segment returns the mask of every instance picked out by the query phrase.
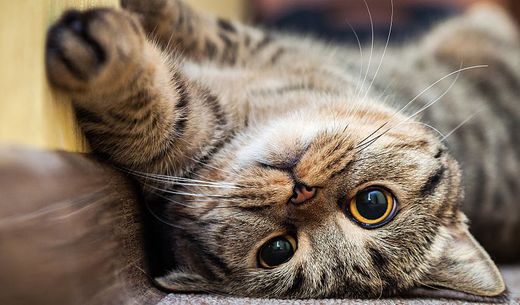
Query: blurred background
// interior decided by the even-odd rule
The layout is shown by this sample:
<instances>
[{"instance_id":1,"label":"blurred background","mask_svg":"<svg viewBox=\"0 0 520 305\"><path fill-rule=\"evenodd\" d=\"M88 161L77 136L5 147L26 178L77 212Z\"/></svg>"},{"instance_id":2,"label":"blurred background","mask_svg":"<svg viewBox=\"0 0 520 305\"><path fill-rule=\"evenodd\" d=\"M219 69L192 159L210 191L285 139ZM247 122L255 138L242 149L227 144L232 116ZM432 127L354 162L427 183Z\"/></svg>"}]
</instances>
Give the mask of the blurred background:
<instances>
[{"instance_id":1,"label":"blurred background","mask_svg":"<svg viewBox=\"0 0 520 305\"><path fill-rule=\"evenodd\" d=\"M374 33L376 38L386 39L391 21L392 5L394 10L393 26L391 40L394 42L412 38L440 20L463 11L464 9L478 1L474 0L394 0L393 3L389 0L258 0L252 0L252 12L254 20L270 27L314 34L326 39L343 41L356 42L353 28L357 34L362 43L371 38L371 20L373 21ZM492 1L502 5L507 5L506 1L502 0Z\"/></svg>"}]
</instances>

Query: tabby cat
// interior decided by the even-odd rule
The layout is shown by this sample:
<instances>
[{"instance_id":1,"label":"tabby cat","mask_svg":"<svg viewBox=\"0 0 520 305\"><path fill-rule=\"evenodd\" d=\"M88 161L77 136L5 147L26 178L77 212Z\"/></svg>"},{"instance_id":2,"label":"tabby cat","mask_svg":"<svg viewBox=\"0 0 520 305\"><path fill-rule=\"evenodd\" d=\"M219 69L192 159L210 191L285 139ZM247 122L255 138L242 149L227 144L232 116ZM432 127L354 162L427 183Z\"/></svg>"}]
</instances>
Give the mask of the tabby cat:
<instances>
[{"instance_id":1,"label":"tabby cat","mask_svg":"<svg viewBox=\"0 0 520 305\"><path fill-rule=\"evenodd\" d=\"M518 34L513 23L498 7L480 6L439 26L419 41L398 47L375 46L369 49L350 45L329 45L315 40L266 31L194 11L180 0L121 0L124 10L100 9L67 12L49 31L46 48L47 74L53 87L71 97L79 122L94 152L140 180L150 208L160 201L166 208L155 216L172 228L168 249L176 266L155 280L160 286L175 291L203 291L244 296L287 298L373 297L396 295L417 287L440 287L465 296L489 300L505 296L506 286L492 259L468 231L467 213L474 234L497 260L510 261L520 258L520 208L515 191L520 189L520 58Z\"/></svg>"}]
</instances>

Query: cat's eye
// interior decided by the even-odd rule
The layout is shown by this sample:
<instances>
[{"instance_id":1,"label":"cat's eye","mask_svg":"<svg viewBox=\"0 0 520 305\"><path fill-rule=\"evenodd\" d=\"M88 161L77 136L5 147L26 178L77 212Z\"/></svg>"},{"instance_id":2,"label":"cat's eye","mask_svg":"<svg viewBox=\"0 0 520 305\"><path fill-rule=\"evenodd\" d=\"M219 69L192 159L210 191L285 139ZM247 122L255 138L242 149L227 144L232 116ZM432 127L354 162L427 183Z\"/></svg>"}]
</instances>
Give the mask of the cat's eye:
<instances>
[{"instance_id":1,"label":"cat's eye","mask_svg":"<svg viewBox=\"0 0 520 305\"><path fill-rule=\"evenodd\" d=\"M296 250L297 246L296 240L292 236L288 235L281 236L275 237L265 243L260 249L258 253L258 263L260 267L265 268L274 268L290 260L294 254Z\"/></svg>"},{"instance_id":2,"label":"cat's eye","mask_svg":"<svg viewBox=\"0 0 520 305\"><path fill-rule=\"evenodd\" d=\"M380 187L369 187L359 192L353 197L348 205L348 212L355 221L363 227L371 229L383 226L393 219L397 212L397 201L392 193L385 189Z\"/></svg>"}]
</instances>

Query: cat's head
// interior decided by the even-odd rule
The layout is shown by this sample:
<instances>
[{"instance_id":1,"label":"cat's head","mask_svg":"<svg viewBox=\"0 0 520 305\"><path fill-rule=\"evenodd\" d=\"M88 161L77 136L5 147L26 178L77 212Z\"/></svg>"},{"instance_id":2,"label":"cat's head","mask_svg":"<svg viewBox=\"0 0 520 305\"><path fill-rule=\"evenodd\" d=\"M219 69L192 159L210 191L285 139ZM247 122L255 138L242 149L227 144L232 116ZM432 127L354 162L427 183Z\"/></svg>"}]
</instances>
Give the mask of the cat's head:
<instances>
[{"instance_id":1,"label":"cat's head","mask_svg":"<svg viewBox=\"0 0 520 305\"><path fill-rule=\"evenodd\" d=\"M206 291L248 296L290 298L355 297L377 297L399 293L414 287L443 287L473 295L487 297L504 294L505 286L499 271L486 253L468 232L465 217L459 209L463 194L459 167L435 133L405 115L375 103L353 104L335 97L308 97L323 100L312 109L304 109L239 135L196 178L199 182L182 183L169 198L168 220L177 227L172 251L178 267L156 281L161 285L174 291Z\"/></svg>"}]
</instances>

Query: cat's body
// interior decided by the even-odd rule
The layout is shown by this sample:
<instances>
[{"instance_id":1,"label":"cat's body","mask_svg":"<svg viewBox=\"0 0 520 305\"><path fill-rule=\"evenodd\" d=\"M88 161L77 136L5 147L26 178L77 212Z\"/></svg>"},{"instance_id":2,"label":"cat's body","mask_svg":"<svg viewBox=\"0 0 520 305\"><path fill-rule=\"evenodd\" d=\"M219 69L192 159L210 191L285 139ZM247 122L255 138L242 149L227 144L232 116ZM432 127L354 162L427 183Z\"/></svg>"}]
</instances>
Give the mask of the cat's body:
<instances>
[{"instance_id":1,"label":"cat's body","mask_svg":"<svg viewBox=\"0 0 520 305\"><path fill-rule=\"evenodd\" d=\"M495 256L507 260L518 259L520 250L510 245L520 244L520 206L513 191L520 188L520 156L515 140L519 137L520 105L515 98L520 71L517 34L505 16L492 10L482 10L448 23L420 42L401 48L379 48L361 57L357 46L330 46L314 41L276 35L197 13L176 0L122 1L125 8L137 12L143 26L164 50L147 41L140 26L129 14L107 10L68 14L50 31L47 60L50 81L73 97L80 122L95 151L142 178L145 192L155 193L168 207L159 218L175 227L170 246L178 268L159 280L160 285L175 290L202 290L253 296L286 297L378 297L422 285L438 285L481 296L496 296L504 293L504 284L493 263L465 229L465 216L458 210L463 198L458 166L434 130L418 122L418 116L446 134L480 110L467 124L446 138L448 148L463 165L466 194L463 209L469 215L478 237ZM349 204L361 191L376 187L389 191L399 205L379 228L353 222ZM261 268L260 251L274 237L289 235L294 247L293 258L273 269ZM481 27L476 20L484 16L496 21L496 29Z\"/></svg>"}]
</instances>

